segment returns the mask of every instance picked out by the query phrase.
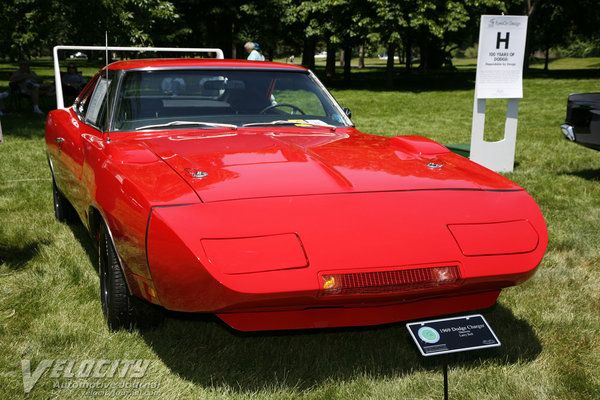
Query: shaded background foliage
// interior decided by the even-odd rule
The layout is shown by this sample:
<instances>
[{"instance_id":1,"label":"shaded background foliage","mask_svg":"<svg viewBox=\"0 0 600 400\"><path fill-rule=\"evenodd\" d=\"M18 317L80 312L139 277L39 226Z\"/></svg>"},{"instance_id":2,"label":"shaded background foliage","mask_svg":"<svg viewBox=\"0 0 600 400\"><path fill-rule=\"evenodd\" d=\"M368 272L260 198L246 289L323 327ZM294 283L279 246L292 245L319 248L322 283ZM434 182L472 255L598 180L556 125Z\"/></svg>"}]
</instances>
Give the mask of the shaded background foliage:
<instances>
[{"instance_id":1,"label":"shaded background foliage","mask_svg":"<svg viewBox=\"0 0 600 400\"><path fill-rule=\"evenodd\" d=\"M314 67L314 52L324 50L328 51L327 70L329 75L335 73L336 55L345 67L344 75L349 78L351 57L383 51L388 53L388 69L393 68L393 55L399 55L407 70L412 69L411 61L416 54L419 58L419 67L426 70L451 67L451 57L457 49L467 48L477 42L480 14L502 14L529 15L528 52L542 51L548 56L551 49L578 44L568 55L593 55L598 51L600 36L600 14L585 10L594 10L597 0L508 0L244 0L102 0L91 2L68 0L2 0L0 12L0 55L12 59L44 55L56 44L104 45L104 30L109 32L110 43L119 45L196 46L221 47L227 57L240 58L245 56L242 45L249 40L259 42L263 53L269 58L303 54L302 64Z\"/></svg>"}]
</instances>

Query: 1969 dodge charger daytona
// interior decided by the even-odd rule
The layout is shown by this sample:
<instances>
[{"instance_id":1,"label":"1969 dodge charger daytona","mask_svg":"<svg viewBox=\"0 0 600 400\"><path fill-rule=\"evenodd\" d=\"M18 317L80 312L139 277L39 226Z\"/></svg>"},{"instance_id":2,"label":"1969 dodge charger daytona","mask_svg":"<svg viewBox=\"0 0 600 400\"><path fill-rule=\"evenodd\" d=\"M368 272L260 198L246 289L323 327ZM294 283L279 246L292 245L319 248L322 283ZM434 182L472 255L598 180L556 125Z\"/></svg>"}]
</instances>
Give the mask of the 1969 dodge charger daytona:
<instances>
[{"instance_id":1,"label":"1969 dodge charger daytona","mask_svg":"<svg viewBox=\"0 0 600 400\"><path fill-rule=\"evenodd\" d=\"M544 219L534 200L520 186L424 137L412 135L385 137L357 132L345 109L341 108L312 72L299 66L267 62L190 58L186 59L143 59L114 62L95 76L70 107L52 111L48 114L45 141L53 180L55 216L61 221L73 208L98 245L102 310L111 329L131 328L162 308L175 311L213 313L236 330L247 331L373 325L484 308L494 304L502 288L518 284L532 276L547 247L547 231Z\"/></svg>"}]
</instances>

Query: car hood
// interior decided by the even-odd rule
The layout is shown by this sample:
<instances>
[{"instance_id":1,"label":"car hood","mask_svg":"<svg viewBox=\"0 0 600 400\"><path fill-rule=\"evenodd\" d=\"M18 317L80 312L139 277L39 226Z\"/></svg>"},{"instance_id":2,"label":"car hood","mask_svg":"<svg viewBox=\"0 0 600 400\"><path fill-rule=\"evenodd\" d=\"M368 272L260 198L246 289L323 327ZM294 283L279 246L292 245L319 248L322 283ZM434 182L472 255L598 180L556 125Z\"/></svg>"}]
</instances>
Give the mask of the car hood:
<instances>
[{"instance_id":1,"label":"car hood","mask_svg":"<svg viewBox=\"0 0 600 400\"><path fill-rule=\"evenodd\" d=\"M455 155L439 144L418 136L400 136L392 138L363 134L353 129L338 129L334 132L323 129L299 128L262 129L178 131L141 138L146 146L179 174L195 191L202 201L207 202L265 197L364 192L422 190L520 190L520 187L503 177L462 157Z\"/></svg>"}]
</instances>

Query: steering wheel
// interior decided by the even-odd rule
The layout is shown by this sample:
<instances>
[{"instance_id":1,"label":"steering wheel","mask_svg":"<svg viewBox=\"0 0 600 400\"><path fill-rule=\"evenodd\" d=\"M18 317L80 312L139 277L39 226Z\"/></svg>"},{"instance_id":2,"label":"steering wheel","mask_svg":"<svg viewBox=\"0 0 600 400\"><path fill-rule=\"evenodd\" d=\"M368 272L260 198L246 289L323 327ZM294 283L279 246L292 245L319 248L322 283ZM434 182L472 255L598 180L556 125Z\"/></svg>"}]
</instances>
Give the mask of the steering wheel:
<instances>
[{"instance_id":1,"label":"steering wheel","mask_svg":"<svg viewBox=\"0 0 600 400\"><path fill-rule=\"evenodd\" d=\"M272 109L279 107L288 107L292 108L293 111L297 111L301 114L306 115L306 113L300 108L299 107L292 104L286 103L280 103L276 104L273 104L266 107L258 113L263 114ZM297 114L294 112L292 112L292 114Z\"/></svg>"}]
</instances>

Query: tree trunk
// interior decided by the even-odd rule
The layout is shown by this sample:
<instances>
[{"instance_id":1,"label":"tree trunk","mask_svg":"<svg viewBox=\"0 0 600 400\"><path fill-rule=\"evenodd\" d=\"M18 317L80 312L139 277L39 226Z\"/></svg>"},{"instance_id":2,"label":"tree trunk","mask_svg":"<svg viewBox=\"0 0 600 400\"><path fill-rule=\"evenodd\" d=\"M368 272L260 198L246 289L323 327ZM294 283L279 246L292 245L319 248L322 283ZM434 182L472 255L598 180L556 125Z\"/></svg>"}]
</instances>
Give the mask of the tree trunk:
<instances>
[{"instance_id":1,"label":"tree trunk","mask_svg":"<svg viewBox=\"0 0 600 400\"><path fill-rule=\"evenodd\" d=\"M303 46L302 65L309 69L314 70L315 66L314 56L315 46L315 41L311 38L305 38Z\"/></svg>"},{"instance_id":2,"label":"tree trunk","mask_svg":"<svg viewBox=\"0 0 600 400\"><path fill-rule=\"evenodd\" d=\"M420 69L425 70L437 70L441 69L445 61L446 53L442 47L442 43L439 39L432 37L423 37L420 46L420 50L421 60Z\"/></svg>"},{"instance_id":3,"label":"tree trunk","mask_svg":"<svg viewBox=\"0 0 600 400\"><path fill-rule=\"evenodd\" d=\"M233 59L237 58L237 52L236 45L234 41L235 35L235 23L232 23L231 26L231 58Z\"/></svg>"},{"instance_id":4,"label":"tree trunk","mask_svg":"<svg viewBox=\"0 0 600 400\"><path fill-rule=\"evenodd\" d=\"M532 31L528 28L526 36L527 36L526 41L524 58L523 67L523 76L527 75L529 71L530 58L533 51L530 46L531 40L531 36L533 35ZM536 8L536 4L531 2L531 0L527 0L527 1L524 5L524 13L528 16L530 21Z\"/></svg>"},{"instance_id":5,"label":"tree trunk","mask_svg":"<svg viewBox=\"0 0 600 400\"><path fill-rule=\"evenodd\" d=\"M386 75L386 79L385 86L389 88L393 87L393 77L394 57L395 53L396 45L395 43L388 43L387 52Z\"/></svg>"},{"instance_id":6,"label":"tree trunk","mask_svg":"<svg viewBox=\"0 0 600 400\"><path fill-rule=\"evenodd\" d=\"M405 56L405 67L407 72L410 72L412 69L412 46L410 40L411 39L406 39L404 44Z\"/></svg>"},{"instance_id":7,"label":"tree trunk","mask_svg":"<svg viewBox=\"0 0 600 400\"><path fill-rule=\"evenodd\" d=\"M548 71L549 67L549 46L546 46L545 53L545 58L544 71Z\"/></svg>"},{"instance_id":8,"label":"tree trunk","mask_svg":"<svg viewBox=\"0 0 600 400\"><path fill-rule=\"evenodd\" d=\"M358 68L360 69L364 69L365 67L364 61L365 51L364 44L361 44L359 47L359 51Z\"/></svg>"},{"instance_id":9,"label":"tree trunk","mask_svg":"<svg viewBox=\"0 0 600 400\"><path fill-rule=\"evenodd\" d=\"M326 71L326 75L329 79L330 78L335 76L335 74L336 48L329 40L327 43L327 48Z\"/></svg>"},{"instance_id":10,"label":"tree trunk","mask_svg":"<svg viewBox=\"0 0 600 400\"><path fill-rule=\"evenodd\" d=\"M351 78L351 68L352 48L347 46L344 49L344 80L345 82L349 82Z\"/></svg>"},{"instance_id":11,"label":"tree trunk","mask_svg":"<svg viewBox=\"0 0 600 400\"><path fill-rule=\"evenodd\" d=\"M530 59L532 52L532 50L530 44L530 33L529 29L527 33L527 38L525 46L524 60L523 65L523 76L527 76L529 71Z\"/></svg>"}]
</instances>

